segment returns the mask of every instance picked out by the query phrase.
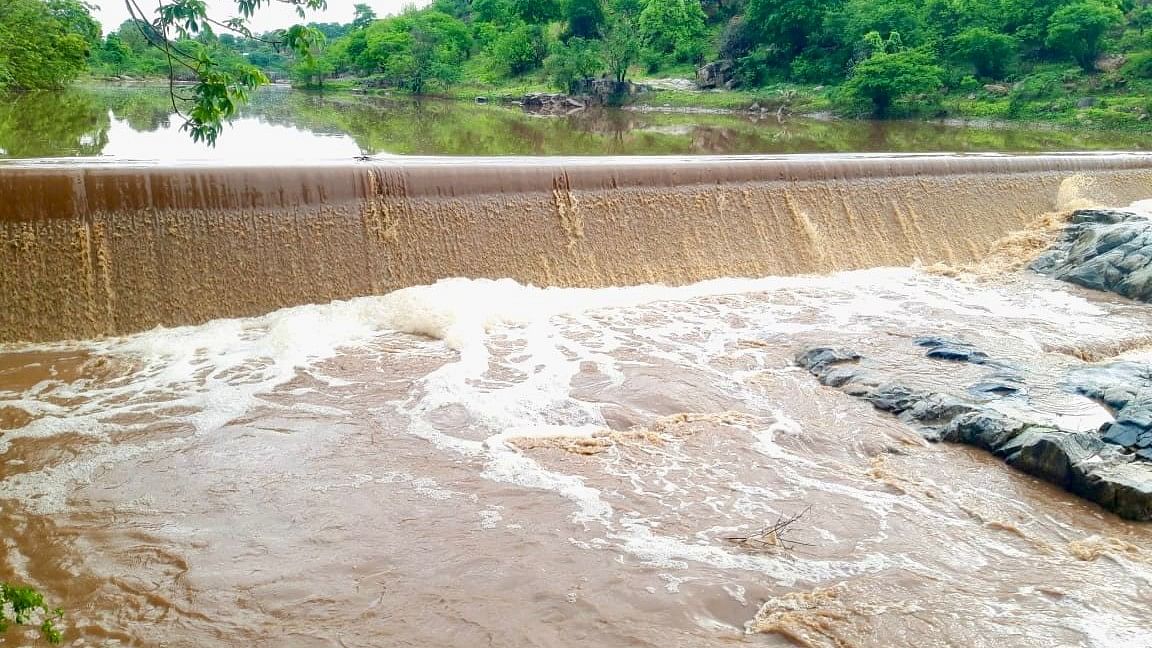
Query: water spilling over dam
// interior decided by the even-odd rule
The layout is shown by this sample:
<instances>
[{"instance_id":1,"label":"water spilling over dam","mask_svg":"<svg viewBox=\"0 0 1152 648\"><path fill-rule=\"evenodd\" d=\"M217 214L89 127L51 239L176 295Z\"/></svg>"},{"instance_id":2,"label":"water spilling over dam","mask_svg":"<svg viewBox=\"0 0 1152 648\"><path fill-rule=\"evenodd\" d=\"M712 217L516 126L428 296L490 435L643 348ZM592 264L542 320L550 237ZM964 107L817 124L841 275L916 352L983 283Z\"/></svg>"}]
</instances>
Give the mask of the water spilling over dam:
<instances>
[{"instance_id":1,"label":"water spilling over dam","mask_svg":"<svg viewBox=\"0 0 1152 648\"><path fill-rule=\"evenodd\" d=\"M678 285L718 277L787 275L943 261L955 263L980 259L992 242L1058 206L1062 184L1086 177L1076 188L1112 205L1140 199L1152 181L1152 157L1131 155L1017 157L870 156L763 158L689 158L404 160L346 165L270 167L238 166L10 165L0 171L0 341L78 339L265 313L282 307L379 294L448 277L507 278L536 285L586 287L663 283Z\"/></svg>"},{"instance_id":2,"label":"water spilling over dam","mask_svg":"<svg viewBox=\"0 0 1152 648\"><path fill-rule=\"evenodd\" d=\"M797 350L823 345L857 349L876 372L941 393L985 379L989 366L932 360L913 342L921 336L955 336L1018 374L1021 397L1003 401L1015 412L1087 431L1114 417L1106 406L1061 390L1055 379L1092 361L1152 362L1152 307L1019 271L963 276L993 250L1030 255L1032 247L1003 246L1050 211L1093 204L1122 206L1152 196L1152 158L1130 155L1052 156L403 161L297 167L0 165L0 574L0 581L34 584L67 611L66 640L77 645L504 646L927 646L1152 646L1152 527L1127 521L967 446L928 443L909 425L818 381L793 363ZM799 515L787 546L741 542L776 521Z\"/></svg>"}]
</instances>

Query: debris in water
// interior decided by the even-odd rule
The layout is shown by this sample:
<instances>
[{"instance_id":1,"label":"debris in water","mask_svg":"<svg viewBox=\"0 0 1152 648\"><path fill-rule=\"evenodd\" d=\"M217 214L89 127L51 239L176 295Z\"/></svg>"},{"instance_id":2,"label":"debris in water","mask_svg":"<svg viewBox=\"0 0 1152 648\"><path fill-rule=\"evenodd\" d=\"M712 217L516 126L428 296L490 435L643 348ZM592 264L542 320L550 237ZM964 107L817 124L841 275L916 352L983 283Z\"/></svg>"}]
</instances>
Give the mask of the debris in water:
<instances>
[{"instance_id":1,"label":"debris in water","mask_svg":"<svg viewBox=\"0 0 1152 648\"><path fill-rule=\"evenodd\" d=\"M778 550L791 551L797 546L814 546L810 544L791 539L790 534L794 531L793 526L811 510L811 505L801 512L791 517L783 517L748 536L729 536L724 539L750 550L757 551L774 551Z\"/></svg>"}]
</instances>

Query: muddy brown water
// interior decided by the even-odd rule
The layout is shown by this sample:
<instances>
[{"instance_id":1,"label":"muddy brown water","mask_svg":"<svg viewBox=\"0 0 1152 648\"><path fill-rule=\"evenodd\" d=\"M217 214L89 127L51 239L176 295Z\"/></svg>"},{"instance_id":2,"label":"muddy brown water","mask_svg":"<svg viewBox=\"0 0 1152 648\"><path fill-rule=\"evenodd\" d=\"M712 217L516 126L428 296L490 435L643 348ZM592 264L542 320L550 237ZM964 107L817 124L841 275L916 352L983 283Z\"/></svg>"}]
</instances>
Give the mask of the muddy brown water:
<instances>
[{"instance_id":1,"label":"muddy brown water","mask_svg":"<svg viewBox=\"0 0 1152 648\"><path fill-rule=\"evenodd\" d=\"M860 217L853 226L876 237L843 268L807 238L773 239L774 258L810 275L614 287L610 271L588 287L535 288L507 279L449 278L375 295L222 320L188 300L194 322L116 337L0 345L0 579L35 585L68 611L66 642L86 646L920 646L1152 646L1152 526L1127 523L970 448L922 443L913 430L793 368L794 351L814 343L852 347L893 372L951 389L980 377L980 368L929 362L911 341L917 334L955 334L1037 375L1057 375L1086 356L1152 358L1145 346L1152 309L1023 274L950 277L915 266L915 247L949 231L991 245L978 215L931 225L935 210L923 209L903 240ZM1138 193L1138 185L1072 170L1046 171L1058 182L949 177L950 186L1035 197L1037 213L1096 191ZM1040 388L1021 406L1037 418L1090 428L1109 416L1097 404ZM730 540L803 512L788 534L792 549L751 547ZM709 255L699 251L660 262L687 278ZM23 291L24 303L20 322L42 317L38 297ZM594 268L631 248L596 248ZM260 266L253 261L232 270L237 287ZM446 264L483 256L460 246ZM888 235L895 243L888 264L876 247ZM720 218L714 201L690 214ZM826 220L814 226L828 236L843 236Z\"/></svg>"}]
</instances>

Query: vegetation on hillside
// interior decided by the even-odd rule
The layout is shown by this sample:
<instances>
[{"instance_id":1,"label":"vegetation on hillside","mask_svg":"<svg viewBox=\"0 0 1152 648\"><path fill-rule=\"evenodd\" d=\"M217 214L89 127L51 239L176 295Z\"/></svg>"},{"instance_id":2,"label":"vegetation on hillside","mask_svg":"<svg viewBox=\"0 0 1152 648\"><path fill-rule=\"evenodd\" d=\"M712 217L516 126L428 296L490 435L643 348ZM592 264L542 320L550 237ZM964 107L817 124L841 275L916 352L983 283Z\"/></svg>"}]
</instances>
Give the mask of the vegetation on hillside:
<instances>
[{"instance_id":1,"label":"vegetation on hillside","mask_svg":"<svg viewBox=\"0 0 1152 648\"><path fill-rule=\"evenodd\" d=\"M573 92L588 78L623 79L694 75L697 67L718 62L720 86L747 94L722 97L657 92L657 103L727 105L782 89L772 102L802 109L833 109L845 115L1017 118L1109 127L1145 127L1152 107L1152 0L439 0L396 16L379 17L366 5L356 5L352 23L312 24L260 35L249 32L246 19L272 0L236 0L239 19L221 20L207 15L201 0L163 0L156 15L139 16L101 38L79 0L8 0L0 9L0 86L20 90L58 86L77 76L87 64L93 74L105 77L161 77L191 83L186 119L193 136L211 141L250 88L269 80L289 80L299 86L356 86L416 93L451 93L453 88L552 88ZM324 0L285 0L302 10L324 6Z\"/></svg>"}]
</instances>

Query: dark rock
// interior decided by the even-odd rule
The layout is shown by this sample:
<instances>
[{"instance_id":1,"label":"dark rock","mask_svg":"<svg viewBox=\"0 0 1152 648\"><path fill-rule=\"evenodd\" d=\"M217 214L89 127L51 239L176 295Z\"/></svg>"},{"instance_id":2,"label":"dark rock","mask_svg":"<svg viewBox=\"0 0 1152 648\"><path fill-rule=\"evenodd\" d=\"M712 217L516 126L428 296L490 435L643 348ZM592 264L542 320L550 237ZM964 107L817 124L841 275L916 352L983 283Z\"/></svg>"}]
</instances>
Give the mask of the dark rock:
<instances>
[{"instance_id":1,"label":"dark rock","mask_svg":"<svg viewBox=\"0 0 1152 648\"><path fill-rule=\"evenodd\" d=\"M1026 394L1026 386L1022 377L1014 373L994 373L983 378L980 382L972 384L967 389L968 393L981 400L991 400Z\"/></svg>"},{"instance_id":2,"label":"dark rock","mask_svg":"<svg viewBox=\"0 0 1152 648\"><path fill-rule=\"evenodd\" d=\"M1065 433L1053 428L1029 427L996 452L1012 467L1075 491L1078 482L1085 474L1082 464L1099 455L1105 448L1103 442L1097 437L1087 434Z\"/></svg>"},{"instance_id":3,"label":"dark rock","mask_svg":"<svg viewBox=\"0 0 1152 648\"><path fill-rule=\"evenodd\" d=\"M933 336L918 338L914 341L917 345L928 349L927 357L935 359L976 364L988 364L989 358L987 354L977 349L971 344L955 338Z\"/></svg>"},{"instance_id":4,"label":"dark rock","mask_svg":"<svg viewBox=\"0 0 1152 648\"><path fill-rule=\"evenodd\" d=\"M795 360L796 364L812 372L820 372L832 365L850 362L855 362L860 359L860 355L848 350L826 347L818 347L798 354Z\"/></svg>"},{"instance_id":5,"label":"dark rock","mask_svg":"<svg viewBox=\"0 0 1152 648\"><path fill-rule=\"evenodd\" d=\"M1064 238L1032 264L1033 270L1094 290L1112 292L1129 298L1147 302L1152 301L1152 221L1129 213L1104 210L1088 210L1074 213L1073 222L1066 230Z\"/></svg>"},{"instance_id":6,"label":"dark rock","mask_svg":"<svg viewBox=\"0 0 1152 648\"><path fill-rule=\"evenodd\" d=\"M734 80L733 75L736 67L734 62L730 60L722 60L705 65L697 70L696 77L696 84L699 89L714 89L720 87L725 87Z\"/></svg>"},{"instance_id":7,"label":"dark rock","mask_svg":"<svg viewBox=\"0 0 1152 648\"><path fill-rule=\"evenodd\" d=\"M1085 209L1074 212L1069 221L1074 224L1082 224L1089 223L1109 225L1125 222L1129 220L1138 219L1142 217L1132 212L1118 210L1102 209Z\"/></svg>"},{"instance_id":8,"label":"dark rock","mask_svg":"<svg viewBox=\"0 0 1152 648\"><path fill-rule=\"evenodd\" d=\"M1143 431L1137 427L1114 423L1106 426L1102 439L1107 442L1118 446L1127 447L1136 446L1137 443Z\"/></svg>"},{"instance_id":9,"label":"dark rock","mask_svg":"<svg viewBox=\"0 0 1152 648\"><path fill-rule=\"evenodd\" d=\"M943 440L975 446L995 453L1021 433L1028 425L994 410L982 410L958 416L940 433Z\"/></svg>"},{"instance_id":10,"label":"dark rock","mask_svg":"<svg viewBox=\"0 0 1152 648\"><path fill-rule=\"evenodd\" d=\"M904 421L915 424L925 440L961 443L984 449L1000 457L1011 467L1054 483L1128 519L1152 521L1152 370L1142 363L1119 363L1078 369L1067 376L1064 386L1071 391L1114 404L1118 411L1117 420L1102 429L1102 433L1071 431L1021 420L989 407L953 396L885 380L883 372L861 366L862 358L856 352L822 346L797 354L796 362L828 385L839 386L844 392L869 401L876 409L896 414ZM1023 392L1023 379L1013 372L1000 372L969 388L969 393L998 395ZM948 348L970 351L972 345L944 338L925 338L916 342L929 349Z\"/></svg>"},{"instance_id":11,"label":"dark rock","mask_svg":"<svg viewBox=\"0 0 1152 648\"><path fill-rule=\"evenodd\" d=\"M979 411L977 406L957 398L941 394L929 394L928 396L915 403L905 412L905 416L915 421L930 425L937 425L947 423L959 416Z\"/></svg>"},{"instance_id":12,"label":"dark rock","mask_svg":"<svg viewBox=\"0 0 1152 648\"><path fill-rule=\"evenodd\" d=\"M1137 362L1119 362L1110 364L1085 366L1069 371L1062 382L1066 389L1103 403L1115 410L1123 409L1132 401L1141 390L1152 388L1152 364Z\"/></svg>"},{"instance_id":13,"label":"dark rock","mask_svg":"<svg viewBox=\"0 0 1152 648\"><path fill-rule=\"evenodd\" d=\"M878 409L896 414L900 414L908 410L931 395L930 392L914 390L899 384L882 385L863 397Z\"/></svg>"}]
</instances>

